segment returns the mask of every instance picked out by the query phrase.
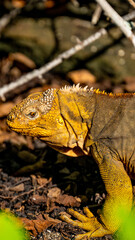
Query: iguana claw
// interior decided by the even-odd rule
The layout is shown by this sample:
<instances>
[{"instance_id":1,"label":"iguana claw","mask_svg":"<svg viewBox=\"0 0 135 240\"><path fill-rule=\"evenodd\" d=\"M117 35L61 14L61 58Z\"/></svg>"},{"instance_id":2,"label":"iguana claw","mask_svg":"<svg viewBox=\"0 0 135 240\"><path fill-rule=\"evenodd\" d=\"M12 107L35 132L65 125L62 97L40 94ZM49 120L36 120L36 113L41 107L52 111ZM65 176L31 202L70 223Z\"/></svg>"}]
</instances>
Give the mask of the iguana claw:
<instances>
[{"instance_id":1,"label":"iguana claw","mask_svg":"<svg viewBox=\"0 0 135 240\"><path fill-rule=\"evenodd\" d=\"M111 234L111 232L107 229L103 227L103 226L97 219L90 210L86 207L83 210L85 215L78 213L80 212L75 211L72 209L68 209L68 213L74 217L78 219L77 220L73 220L68 216L66 214L62 214L60 217L62 220L76 227L82 228L83 229L89 231L89 232L82 234L77 235L75 238L75 240L88 239L91 237L101 237L105 235L106 234Z\"/></svg>"}]
</instances>

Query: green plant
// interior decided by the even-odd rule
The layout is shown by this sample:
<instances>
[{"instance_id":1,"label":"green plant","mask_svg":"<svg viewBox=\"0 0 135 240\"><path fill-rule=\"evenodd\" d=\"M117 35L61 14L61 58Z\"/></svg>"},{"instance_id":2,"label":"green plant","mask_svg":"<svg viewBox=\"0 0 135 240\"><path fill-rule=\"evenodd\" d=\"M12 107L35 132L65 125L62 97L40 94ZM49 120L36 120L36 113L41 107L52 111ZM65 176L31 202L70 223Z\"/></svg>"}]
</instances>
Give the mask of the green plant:
<instances>
[{"instance_id":1,"label":"green plant","mask_svg":"<svg viewBox=\"0 0 135 240\"><path fill-rule=\"evenodd\" d=\"M135 240L135 210L132 210L129 214L129 211L125 209L120 209L118 215L122 223L117 235L118 236L118 240Z\"/></svg>"},{"instance_id":2,"label":"green plant","mask_svg":"<svg viewBox=\"0 0 135 240\"><path fill-rule=\"evenodd\" d=\"M28 235L24 229L20 221L19 219L18 221L18 217L17 219L13 214L9 213L1 212L0 215L0 239L3 240L27 240L29 239Z\"/></svg>"}]
</instances>

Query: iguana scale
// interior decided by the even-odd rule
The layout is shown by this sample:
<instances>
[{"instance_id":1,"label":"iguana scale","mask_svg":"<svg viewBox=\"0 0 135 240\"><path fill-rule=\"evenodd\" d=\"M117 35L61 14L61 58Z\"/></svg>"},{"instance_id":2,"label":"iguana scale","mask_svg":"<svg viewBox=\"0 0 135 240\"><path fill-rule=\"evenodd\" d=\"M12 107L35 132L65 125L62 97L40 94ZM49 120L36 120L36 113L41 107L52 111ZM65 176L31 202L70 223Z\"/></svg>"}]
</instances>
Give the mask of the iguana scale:
<instances>
[{"instance_id":1,"label":"iguana scale","mask_svg":"<svg viewBox=\"0 0 135 240\"><path fill-rule=\"evenodd\" d=\"M98 212L99 216L97 219L86 206L84 209L85 216L69 208L69 213L80 221L74 221L66 215L62 215L62 219L75 226L79 226L89 232L77 236L76 239L81 239L84 237L99 237L113 233L120 227L120 221L117 216L117 212L120 207L127 208L130 212L132 205L132 198L133 198L131 181L130 178L135 178L135 94L109 94L95 90L81 87L78 85L71 87L66 87L59 89L50 89L44 92L35 93L29 96L12 109L7 119L7 123L11 129L22 134L37 137L45 142L50 146L58 151L70 156L79 156L92 154L98 165L102 179L103 179L107 193L106 199L102 211Z\"/></svg>"}]
</instances>

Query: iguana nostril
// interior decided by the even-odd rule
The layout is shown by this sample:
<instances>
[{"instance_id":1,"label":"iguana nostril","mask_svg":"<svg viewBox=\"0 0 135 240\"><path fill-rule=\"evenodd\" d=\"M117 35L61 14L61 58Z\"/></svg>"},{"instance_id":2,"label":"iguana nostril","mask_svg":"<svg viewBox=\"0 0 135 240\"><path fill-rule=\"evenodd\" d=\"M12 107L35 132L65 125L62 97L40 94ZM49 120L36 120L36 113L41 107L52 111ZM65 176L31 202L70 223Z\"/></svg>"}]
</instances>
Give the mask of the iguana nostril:
<instances>
[{"instance_id":1,"label":"iguana nostril","mask_svg":"<svg viewBox=\"0 0 135 240\"><path fill-rule=\"evenodd\" d=\"M15 118L15 114L14 113L10 113L7 118L9 121L13 122Z\"/></svg>"}]
</instances>

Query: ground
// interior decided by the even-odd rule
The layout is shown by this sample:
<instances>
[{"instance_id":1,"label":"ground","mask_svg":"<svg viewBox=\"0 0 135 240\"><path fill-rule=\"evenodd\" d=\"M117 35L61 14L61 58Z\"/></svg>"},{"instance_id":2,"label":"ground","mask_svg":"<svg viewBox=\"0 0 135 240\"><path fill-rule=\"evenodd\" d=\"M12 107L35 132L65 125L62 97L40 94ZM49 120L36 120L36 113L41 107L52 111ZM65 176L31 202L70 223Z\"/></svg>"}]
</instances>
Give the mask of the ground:
<instances>
[{"instance_id":1,"label":"ground","mask_svg":"<svg viewBox=\"0 0 135 240\"><path fill-rule=\"evenodd\" d=\"M103 14L97 25L91 25L91 19L96 7L95 1L73 1L59 0L57 5L54 1L36 1L35 5L31 5L27 6L26 1L10 0L0 2L0 17L10 12L13 7L24 7L19 16L15 17L3 30L0 37L0 91L5 84L9 84L17 79L21 76L41 66L55 58L58 54L72 47L80 40L84 40L102 27L108 27L108 34L65 61L50 72L43 75L42 78L36 78L9 92L0 100L0 209L5 211L10 211L21 219L25 227L30 233L31 239L44 240L52 240L73 239L75 235L83 231L73 227L68 224L61 221L59 217L60 212L66 211L70 206L82 213L83 206L87 206L96 214L97 209L101 207L104 201L106 193L96 163L92 157L85 157L73 158L65 156L49 148L45 143L30 137L25 137L10 131L6 124L6 118L11 108L32 92L43 91L52 87L59 88L65 85L71 85L80 83L82 87L88 85L88 86L115 93L122 92L135 92L135 51L129 40L124 37L119 29L113 26L108 18ZM113 6L121 15L125 15L133 10L126 1L115 1L111 0L110 2ZM109 240L114 238L111 236L107 236L99 239ZM72 2L81 4L77 8Z\"/></svg>"}]
</instances>

